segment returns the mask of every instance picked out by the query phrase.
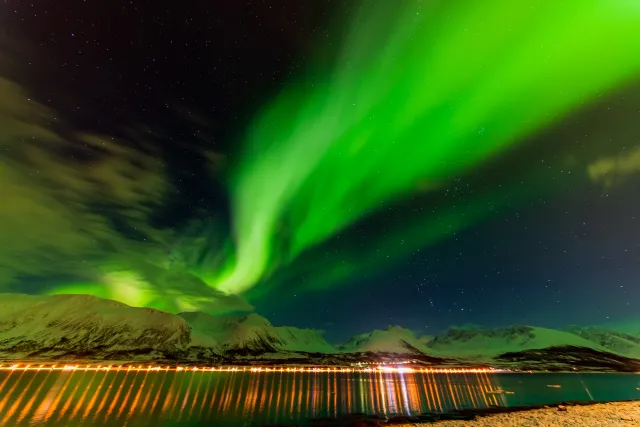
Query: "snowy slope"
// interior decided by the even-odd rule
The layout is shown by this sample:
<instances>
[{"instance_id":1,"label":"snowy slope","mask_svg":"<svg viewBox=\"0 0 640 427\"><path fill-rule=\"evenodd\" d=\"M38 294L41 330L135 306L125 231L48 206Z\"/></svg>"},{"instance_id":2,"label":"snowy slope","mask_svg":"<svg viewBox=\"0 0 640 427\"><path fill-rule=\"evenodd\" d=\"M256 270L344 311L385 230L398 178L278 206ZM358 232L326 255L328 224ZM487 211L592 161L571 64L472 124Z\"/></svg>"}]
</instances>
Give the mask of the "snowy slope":
<instances>
[{"instance_id":1,"label":"snowy slope","mask_svg":"<svg viewBox=\"0 0 640 427\"><path fill-rule=\"evenodd\" d=\"M313 353L336 353L336 348L324 339L319 331L312 329L302 329L294 327L281 326L275 328L282 344L282 349L288 351L299 351Z\"/></svg>"},{"instance_id":2,"label":"snowy slope","mask_svg":"<svg viewBox=\"0 0 640 427\"><path fill-rule=\"evenodd\" d=\"M384 330L375 330L371 333L367 333L356 336L340 347L341 351L349 353L362 352L380 352L410 354L422 353L427 354L431 352L425 344L426 339L417 338L413 332L407 329L397 326L390 326Z\"/></svg>"},{"instance_id":3,"label":"snowy slope","mask_svg":"<svg viewBox=\"0 0 640 427\"><path fill-rule=\"evenodd\" d=\"M214 316L204 313L180 313L180 315L193 328L194 345L197 345L198 341L211 342L220 350L226 352L240 351L255 354L293 351L315 353L335 353L335 348L328 343L317 330L301 329L293 327L275 327L266 319L256 314L250 314L246 316Z\"/></svg>"},{"instance_id":4,"label":"snowy slope","mask_svg":"<svg viewBox=\"0 0 640 427\"><path fill-rule=\"evenodd\" d=\"M596 327L574 327L567 328L568 331L601 346L614 353L633 358L640 358L640 337L634 335Z\"/></svg>"},{"instance_id":5,"label":"snowy slope","mask_svg":"<svg viewBox=\"0 0 640 427\"><path fill-rule=\"evenodd\" d=\"M509 352L516 352L533 349L540 349L557 346L566 346L585 347L601 351L607 351L603 347L589 340L569 332L528 326L509 327L511 328L485 330L473 328L450 328L446 334L434 338L429 344L432 353L437 355L469 359L485 360Z\"/></svg>"},{"instance_id":6,"label":"snowy slope","mask_svg":"<svg viewBox=\"0 0 640 427\"><path fill-rule=\"evenodd\" d=\"M637 337L640 337L640 320L630 320L618 322L611 322L603 324L596 326L598 328L603 330L607 330L620 333Z\"/></svg>"},{"instance_id":7,"label":"snowy slope","mask_svg":"<svg viewBox=\"0 0 640 427\"><path fill-rule=\"evenodd\" d=\"M0 352L3 357L22 357L51 356L69 354L82 354L88 357L113 356L118 354L135 353L169 352L185 347L190 342L190 329L184 320L177 316L152 309L131 307L121 303L86 295L44 295L0 294Z\"/></svg>"}]
</instances>

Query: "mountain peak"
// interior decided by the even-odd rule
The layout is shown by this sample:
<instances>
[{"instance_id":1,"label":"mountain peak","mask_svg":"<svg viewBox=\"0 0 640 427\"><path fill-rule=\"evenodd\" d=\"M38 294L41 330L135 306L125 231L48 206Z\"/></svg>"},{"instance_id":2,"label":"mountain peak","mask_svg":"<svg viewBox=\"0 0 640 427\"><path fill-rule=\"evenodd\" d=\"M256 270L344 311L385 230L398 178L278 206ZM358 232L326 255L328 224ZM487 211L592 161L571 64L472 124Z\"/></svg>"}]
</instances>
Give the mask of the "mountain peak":
<instances>
[{"instance_id":1,"label":"mountain peak","mask_svg":"<svg viewBox=\"0 0 640 427\"><path fill-rule=\"evenodd\" d=\"M406 333L404 332L409 332L411 331L398 325L388 325L385 331L395 332Z\"/></svg>"},{"instance_id":2,"label":"mountain peak","mask_svg":"<svg viewBox=\"0 0 640 427\"><path fill-rule=\"evenodd\" d=\"M267 328L272 327L272 325L269 320L255 313L251 313L239 319L238 323L248 326L259 327L263 327Z\"/></svg>"}]
</instances>

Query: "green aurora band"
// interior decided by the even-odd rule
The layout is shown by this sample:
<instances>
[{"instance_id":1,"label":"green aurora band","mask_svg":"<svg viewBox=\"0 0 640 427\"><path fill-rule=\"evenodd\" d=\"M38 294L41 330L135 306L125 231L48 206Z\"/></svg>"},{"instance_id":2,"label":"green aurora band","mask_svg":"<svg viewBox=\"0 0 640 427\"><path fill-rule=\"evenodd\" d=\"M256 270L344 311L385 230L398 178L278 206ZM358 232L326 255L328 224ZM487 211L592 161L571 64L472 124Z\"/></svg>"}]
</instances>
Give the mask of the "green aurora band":
<instances>
[{"instance_id":1,"label":"green aurora band","mask_svg":"<svg viewBox=\"0 0 640 427\"><path fill-rule=\"evenodd\" d=\"M201 277L211 286L226 293L241 293L253 287L279 265L289 263L311 248L372 213L414 193L446 186L452 176L463 176L597 98L634 80L640 71L640 3L635 0L541 0L524 3L510 0L464 1L366 1L355 16L344 47L331 72L312 72L305 81L290 85L261 111L247 135L246 146L231 181L232 207L236 255L222 272ZM475 220L474 216L454 215L457 229Z\"/></svg>"}]
</instances>

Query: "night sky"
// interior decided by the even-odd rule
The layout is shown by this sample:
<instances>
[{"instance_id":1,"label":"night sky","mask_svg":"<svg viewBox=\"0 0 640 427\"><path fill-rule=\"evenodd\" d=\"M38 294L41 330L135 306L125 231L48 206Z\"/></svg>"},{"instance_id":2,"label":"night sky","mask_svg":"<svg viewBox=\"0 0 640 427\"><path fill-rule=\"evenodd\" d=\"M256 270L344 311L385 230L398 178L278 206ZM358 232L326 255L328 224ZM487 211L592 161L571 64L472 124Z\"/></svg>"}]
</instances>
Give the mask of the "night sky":
<instances>
[{"instance_id":1,"label":"night sky","mask_svg":"<svg viewBox=\"0 0 640 427\"><path fill-rule=\"evenodd\" d=\"M491 7L470 40L458 36L467 29L455 17L468 11L434 2L402 1L370 21L361 18L384 3L372 0L359 11L351 1L187 1L173 4L144 1L5 1L0 4L0 230L0 287L7 292L46 293L82 292L172 311L257 312L277 324L324 329L329 340L343 340L354 334L397 323L423 334L436 333L453 324L564 326L636 319L640 297L640 63L624 50L640 49L639 35L623 38L624 25L607 35L620 42L616 51L595 33L575 43L588 46L584 56L572 45L565 46L576 58L540 56L525 44L484 51L492 25ZM475 50L460 54L467 67L439 75L430 64L449 59L447 37ZM425 16L406 45L363 35L409 28L409 15ZM443 49L423 60L430 79L418 77L417 54L433 44ZM566 20L580 28L567 13L579 2L568 2L544 31ZM445 18L437 35L422 29L431 15ZM537 37L535 22L513 21L522 25L523 41ZM512 89L500 92L487 83L495 76ZM366 120L358 118L360 103L372 99ZM376 48L394 60L377 64ZM426 100L439 95L443 102L428 108ZM366 28L349 40L349 28ZM355 89L358 81L377 84ZM575 69L575 77L557 70Z\"/></svg>"}]
</instances>

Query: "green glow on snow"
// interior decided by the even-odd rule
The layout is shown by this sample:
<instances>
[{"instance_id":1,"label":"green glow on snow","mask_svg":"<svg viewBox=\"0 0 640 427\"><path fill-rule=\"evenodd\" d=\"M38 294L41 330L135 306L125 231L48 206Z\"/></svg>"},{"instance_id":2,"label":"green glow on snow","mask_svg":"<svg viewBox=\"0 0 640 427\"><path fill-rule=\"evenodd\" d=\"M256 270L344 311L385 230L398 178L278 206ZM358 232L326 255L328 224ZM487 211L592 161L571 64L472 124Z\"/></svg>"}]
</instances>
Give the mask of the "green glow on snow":
<instances>
[{"instance_id":1,"label":"green glow on snow","mask_svg":"<svg viewBox=\"0 0 640 427\"><path fill-rule=\"evenodd\" d=\"M135 272L121 271L120 272L106 273L103 278L103 283L69 283L58 286L49 292L51 294L89 294L104 298L116 300L132 306L142 307L143 306L153 306L156 308L160 308L154 298L156 291L148 284L141 280Z\"/></svg>"},{"instance_id":2,"label":"green glow on snow","mask_svg":"<svg viewBox=\"0 0 640 427\"><path fill-rule=\"evenodd\" d=\"M258 115L246 138L246 147L231 185L236 257L221 275L204 278L212 286L229 293L240 293L252 287L277 265L290 262L297 256L368 214L411 194L446 185L452 175L460 176L600 96L632 80L640 71L640 8L635 0L595 0L535 1L489 0L457 2L447 1L365 2L353 22L339 59L330 73L313 72L305 82L290 85ZM454 215L456 223L472 220Z\"/></svg>"}]
</instances>

